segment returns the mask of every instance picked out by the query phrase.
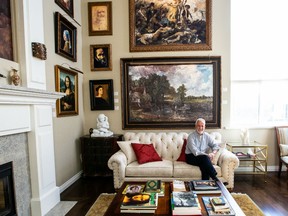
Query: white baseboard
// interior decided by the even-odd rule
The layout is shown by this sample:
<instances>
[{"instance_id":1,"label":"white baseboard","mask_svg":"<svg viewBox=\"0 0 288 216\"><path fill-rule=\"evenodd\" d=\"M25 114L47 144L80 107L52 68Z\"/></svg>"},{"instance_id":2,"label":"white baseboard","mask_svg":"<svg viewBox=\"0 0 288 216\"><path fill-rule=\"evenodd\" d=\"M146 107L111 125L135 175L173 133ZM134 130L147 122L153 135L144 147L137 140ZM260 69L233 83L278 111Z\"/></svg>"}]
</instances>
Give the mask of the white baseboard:
<instances>
[{"instance_id":1,"label":"white baseboard","mask_svg":"<svg viewBox=\"0 0 288 216\"><path fill-rule=\"evenodd\" d=\"M80 172L75 175L59 187L60 189L60 193L61 193L67 189L69 187L75 182L79 179L80 179L83 172L82 169Z\"/></svg>"}]
</instances>

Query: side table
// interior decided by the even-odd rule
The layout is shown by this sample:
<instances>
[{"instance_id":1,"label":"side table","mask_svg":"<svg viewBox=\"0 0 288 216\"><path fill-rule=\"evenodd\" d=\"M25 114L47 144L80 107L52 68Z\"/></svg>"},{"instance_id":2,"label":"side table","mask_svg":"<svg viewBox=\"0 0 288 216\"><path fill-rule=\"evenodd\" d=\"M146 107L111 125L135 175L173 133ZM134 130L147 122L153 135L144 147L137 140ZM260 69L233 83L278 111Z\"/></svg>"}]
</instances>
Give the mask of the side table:
<instances>
[{"instance_id":1,"label":"side table","mask_svg":"<svg viewBox=\"0 0 288 216\"><path fill-rule=\"evenodd\" d=\"M261 144L256 142L252 143L246 144L231 142L227 142L227 149L236 154L237 157L237 150L247 150L251 149L254 155L253 156L249 155L239 155L238 157L240 161L240 164L245 161L246 162L251 163L253 172L241 172L241 174L267 174L267 155L268 149L267 145Z\"/></svg>"},{"instance_id":2,"label":"side table","mask_svg":"<svg viewBox=\"0 0 288 216\"><path fill-rule=\"evenodd\" d=\"M118 147L117 141L121 141L123 139L123 135L119 134L115 134L107 137L90 137L90 135L85 135L80 138L81 144L81 155L82 159L83 177L92 176L113 176L112 170L109 169L107 163L109 159L113 154L119 150L119 145Z\"/></svg>"}]
</instances>

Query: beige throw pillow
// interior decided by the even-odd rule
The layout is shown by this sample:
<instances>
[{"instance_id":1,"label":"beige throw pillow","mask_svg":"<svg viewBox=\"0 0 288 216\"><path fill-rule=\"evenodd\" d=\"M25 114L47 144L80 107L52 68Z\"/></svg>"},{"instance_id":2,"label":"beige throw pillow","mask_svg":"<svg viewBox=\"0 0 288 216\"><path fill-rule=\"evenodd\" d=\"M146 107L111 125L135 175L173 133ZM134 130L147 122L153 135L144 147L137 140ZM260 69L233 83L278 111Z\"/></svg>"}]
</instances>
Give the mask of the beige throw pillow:
<instances>
[{"instance_id":1,"label":"beige throw pillow","mask_svg":"<svg viewBox=\"0 0 288 216\"><path fill-rule=\"evenodd\" d=\"M286 156L288 156L288 144L280 144L280 153L281 157Z\"/></svg>"},{"instance_id":2,"label":"beige throw pillow","mask_svg":"<svg viewBox=\"0 0 288 216\"><path fill-rule=\"evenodd\" d=\"M137 160L135 153L131 145L131 143L134 141L117 141L118 145L122 151L123 151L127 158L127 163L130 164L132 162Z\"/></svg>"}]
</instances>

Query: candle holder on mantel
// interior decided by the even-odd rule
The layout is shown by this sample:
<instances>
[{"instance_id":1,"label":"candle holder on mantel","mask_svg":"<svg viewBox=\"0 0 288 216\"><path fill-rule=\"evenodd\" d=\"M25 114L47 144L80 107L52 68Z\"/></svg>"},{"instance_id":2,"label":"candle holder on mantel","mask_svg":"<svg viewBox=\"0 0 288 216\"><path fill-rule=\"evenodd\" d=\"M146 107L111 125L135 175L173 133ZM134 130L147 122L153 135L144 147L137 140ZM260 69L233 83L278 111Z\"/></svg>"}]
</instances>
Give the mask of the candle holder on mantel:
<instances>
[{"instance_id":1,"label":"candle holder on mantel","mask_svg":"<svg viewBox=\"0 0 288 216\"><path fill-rule=\"evenodd\" d=\"M20 83L20 76L18 72L18 70L17 70L13 68L12 68L11 72L12 71L11 77L12 83L16 86L18 86Z\"/></svg>"}]
</instances>

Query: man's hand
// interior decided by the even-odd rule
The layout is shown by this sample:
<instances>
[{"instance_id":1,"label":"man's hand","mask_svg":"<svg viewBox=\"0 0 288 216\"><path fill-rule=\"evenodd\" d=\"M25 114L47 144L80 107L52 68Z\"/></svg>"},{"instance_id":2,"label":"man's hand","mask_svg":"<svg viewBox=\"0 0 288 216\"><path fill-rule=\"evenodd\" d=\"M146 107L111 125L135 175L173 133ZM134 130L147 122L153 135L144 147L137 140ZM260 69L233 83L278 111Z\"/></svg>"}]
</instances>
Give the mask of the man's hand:
<instances>
[{"instance_id":1,"label":"man's hand","mask_svg":"<svg viewBox=\"0 0 288 216\"><path fill-rule=\"evenodd\" d=\"M208 154L208 155L211 161L213 160L217 152L218 151L214 151Z\"/></svg>"},{"instance_id":2,"label":"man's hand","mask_svg":"<svg viewBox=\"0 0 288 216\"><path fill-rule=\"evenodd\" d=\"M213 153L209 153L208 155L211 161L212 161L215 156L216 155L212 152Z\"/></svg>"}]
</instances>

